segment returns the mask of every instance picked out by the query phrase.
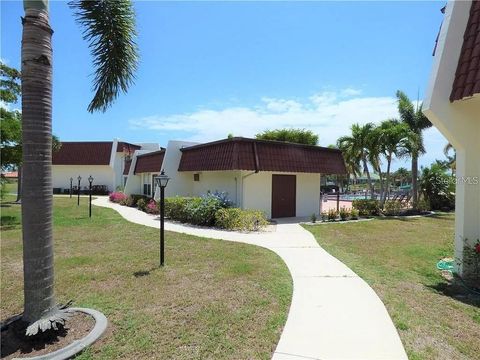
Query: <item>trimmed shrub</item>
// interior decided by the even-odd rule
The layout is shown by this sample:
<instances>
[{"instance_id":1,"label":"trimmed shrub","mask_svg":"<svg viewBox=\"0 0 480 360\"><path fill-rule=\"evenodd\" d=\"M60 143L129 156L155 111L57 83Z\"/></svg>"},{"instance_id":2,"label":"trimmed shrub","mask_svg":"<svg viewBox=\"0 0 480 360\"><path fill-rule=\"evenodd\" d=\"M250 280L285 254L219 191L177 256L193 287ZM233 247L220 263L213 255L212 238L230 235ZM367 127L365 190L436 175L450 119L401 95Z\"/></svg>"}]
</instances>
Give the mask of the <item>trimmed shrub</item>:
<instances>
[{"instance_id":1,"label":"trimmed shrub","mask_svg":"<svg viewBox=\"0 0 480 360\"><path fill-rule=\"evenodd\" d=\"M111 194L110 192L109 199L110 201L116 203L120 203L126 199L128 197L122 192L112 192Z\"/></svg>"},{"instance_id":2,"label":"trimmed shrub","mask_svg":"<svg viewBox=\"0 0 480 360\"><path fill-rule=\"evenodd\" d=\"M384 206L383 213L388 216L398 216L404 208L403 203L397 200L386 200Z\"/></svg>"},{"instance_id":3,"label":"trimmed shrub","mask_svg":"<svg viewBox=\"0 0 480 360\"><path fill-rule=\"evenodd\" d=\"M357 209L359 213L360 216L375 216L379 215L380 212L379 207L379 202L378 200L370 199L357 199L352 202L352 204L353 208Z\"/></svg>"},{"instance_id":4,"label":"trimmed shrub","mask_svg":"<svg viewBox=\"0 0 480 360\"><path fill-rule=\"evenodd\" d=\"M342 207L339 212L340 217L341 221L347 221L350 216L350 212L346 207Z\"/></svg>"},{"instance_id":5,"label":"trimmed shrub","mask_svg":"<svg viewBox=\"0 0 480 360\"><path fill-rule=\"evenodd\" d=\"M182 197L178 197L166 198L165 201L165 216L170 219L179 221L183 222L187 222L188 217L187 214L187 203L191 198Z\"/></svg>"},{"instance_id":6,"label":"trimmed shrub","mask_svg":"<svg viewBox=\"0 0 480 360\"><path fill-rule=\"evenodd\" d=\"M204 196L200 197L186 198L178 197L166 199L165 208L166 216L170 219L192 224L196 225L213 226L215 223L215 215L218 210L231 206L231 202L226 197L225 193L209 193Z\"/></svg>"},{"instance_id":7,"label":"trimmed shrub","mask_svg":"<svg viewBox=\"0 0 480 360\"><path fill-rule=\"evenodd\" d=\"M215 217L215 226L224 229L230 230L253 231L257 231L267 226L268 222L263 212L256 210L243 210L239 208L221 208L216 212Z\"/></svg>"},{"instance_id":8,"label":"trimmed shrub","mask_svg":"<svg viewBox=\"0 0 480 360\"><path fill-rule=\"evenodd\" d=\"M146 211L147 204L147 200L142 198L138 200L136 206L137 204L137 208L142 211Z\"/></svg>"},{"instance_id":9,"label":"trimmed shrub","mask_svg":"<svg viewBox=\"0 0 480 360\"><path fill-rule=\"evenodd\" d=\"M133 196L127 196L126 198L120 201L121 206L122 205L131 207L134 206L134 201L132 197Z\"/></svg>"},{"instance_id":10,"label":"trimmed shrub","mask_svg":"<svg viewBox=\"0 0 480 360\"><path fill-rule=\"evenodd\" d=\"M151 198L145 195L135 194L130 195L130 196L132 199L132 207L138 206L137 204L140 199L144 199L146 202L147 204L150 199Z\"/></svg>"}]
</instances>

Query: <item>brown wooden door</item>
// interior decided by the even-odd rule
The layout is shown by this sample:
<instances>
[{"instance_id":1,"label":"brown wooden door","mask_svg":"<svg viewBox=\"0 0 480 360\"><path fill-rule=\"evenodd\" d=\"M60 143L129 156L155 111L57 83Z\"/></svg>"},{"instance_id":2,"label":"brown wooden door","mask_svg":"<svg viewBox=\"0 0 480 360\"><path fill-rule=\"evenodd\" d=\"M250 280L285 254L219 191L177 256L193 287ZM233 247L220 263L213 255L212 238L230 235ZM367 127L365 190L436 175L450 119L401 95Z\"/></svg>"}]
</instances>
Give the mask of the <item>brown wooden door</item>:
<instances>
[{"instance_id":1,"label":"brown wooden door","mask_svg":"<svg viewBox=\"0 0 480 360\"><path fill-rule=\"evenodd\" d=\"M272 175L272 218L291 217L296 217L296 175Z\"/></svg>"}]
</instances>

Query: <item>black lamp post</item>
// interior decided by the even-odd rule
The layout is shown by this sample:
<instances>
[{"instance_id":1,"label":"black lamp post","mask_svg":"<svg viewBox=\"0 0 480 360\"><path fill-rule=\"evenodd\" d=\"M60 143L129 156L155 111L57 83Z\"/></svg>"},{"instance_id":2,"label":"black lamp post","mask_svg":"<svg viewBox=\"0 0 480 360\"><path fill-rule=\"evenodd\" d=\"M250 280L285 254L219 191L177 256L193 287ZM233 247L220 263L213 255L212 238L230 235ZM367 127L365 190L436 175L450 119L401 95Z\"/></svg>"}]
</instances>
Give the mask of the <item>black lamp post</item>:
<instances>
[{"instance_id":1,"label":"black lamp post","mask_svg":"<svg viewBox=\"0 0 480 360\"><path fill-rule=\"evenodd\" d=\"M71 176L70 181L70 198L72 198L73 188L73 179Z\"/></svg>"},{"instance_id":2,"label":"black lamp post","mask_svg":"<svg viewBox=\"0 0 480 360\"><path fill-rule=\"evenodd\" d=\"M89 216L90 218L92 213L91 210L92 193L92 185L94 178L90 175L88 179L89 183Z\"/></svg>"},{"instance_id":3,"label":"black lamp post","mask_svg":"<svg viewBox=\"0 0 480 360\"><path fill-rule=\"evenodd\" d=\"M170 179L165 173L163 169L160 175L155 178L156 184L160 189L160 266L164 266L164 220L165 206L164 191Z\"/></svg>"},{"instance_id":4,"label":"black lamp post","mask_svg":"<svg viewBox=\"0 0 480 360\"><path fill-rule=\"evenodd\" d=\"M77 179L78 179L78 183L77 196L77 206L79 206L80 200L80 190L81 176L79 175Z\"/></svg>"}]
</instances>

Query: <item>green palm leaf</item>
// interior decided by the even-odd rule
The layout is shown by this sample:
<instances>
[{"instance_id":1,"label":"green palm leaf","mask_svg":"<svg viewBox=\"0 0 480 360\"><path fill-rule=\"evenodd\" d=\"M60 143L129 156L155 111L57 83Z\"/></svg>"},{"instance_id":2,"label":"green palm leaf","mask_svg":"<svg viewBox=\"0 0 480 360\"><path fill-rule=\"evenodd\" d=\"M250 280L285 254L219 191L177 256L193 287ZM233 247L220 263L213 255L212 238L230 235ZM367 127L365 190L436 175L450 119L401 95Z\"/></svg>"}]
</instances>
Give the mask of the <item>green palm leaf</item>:
<instances>
[{"instance_id":1,"label":"green palm leaf","mask_svg":"<svg viewBox=\"0 0 480 360\"><path fill-rule=\"evenodd\" d=\"M105 111L113 102L121 91L125 93L134 80L134 74L138 64L138 48L135 42L136 33L135 28L135 14L130 0L77 0L69 2L69 6L74 9L77 22L84 27L83 38L89 42L89 48L94 59L95 75L93 87L95 94L88 107L88 112L99 111Z\"/></svg>"}]
</instances>

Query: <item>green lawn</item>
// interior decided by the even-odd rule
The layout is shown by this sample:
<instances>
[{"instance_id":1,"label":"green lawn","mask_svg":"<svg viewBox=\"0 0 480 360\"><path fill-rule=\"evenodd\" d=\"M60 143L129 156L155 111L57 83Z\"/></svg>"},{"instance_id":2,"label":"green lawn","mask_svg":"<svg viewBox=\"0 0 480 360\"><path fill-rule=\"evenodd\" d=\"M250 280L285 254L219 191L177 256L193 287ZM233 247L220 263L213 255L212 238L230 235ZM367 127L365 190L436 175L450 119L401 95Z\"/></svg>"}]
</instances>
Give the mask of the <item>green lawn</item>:
<instances>
[{"instance_id":1,"label":"green lawn","mask_svg":"<svg viewBox=\"0 0 480 360\"><path fill-rule=\"evenodd\" d=\"M5 190L6 194L12 194L17 193L17 180L7 180L7 181L4 186L5 186Z\"/></svg>"},{"instance_id":2,"label":"green lawn","mask_svg":"<svg viewBox=\"0 0 480 360\"><path fill-rule=\"evenodd\" d=\"M478 359L480 352L480 302L473 299L457 299L445 295L440 291L445 283L434 266L439 258L453 254L453 239L454 215L442 215L425 218L375 220L367 222L310 226L305 227L315 235L320 245L350 267L360 276L370 284L384 302L397 328L410 359Z\"/></svg>"},{"instance_id":3,"label":"green lawn","mask_svg":"<svg viewBox=\"0 0 480 360\"><path fill-rule=\"evenodd\" d=\"M88 209L84 198L80 207L76 207L76 199L55 198L54 219L56 286L57 300L64 303L72 298L75 306L91 307L100 310L108 317L110 324L106 337L81 355L78 359L143 359L150 358L173 359L269 359L277 343L288 312L292 291L292 281L286 266L275 253L253 246L166 232L166 268L158 269L158 230L126 222L114 210L93 207L93 219L88 219ZM2 205L1 256L1 319L22 311L22 250L19 206L11 203Z\"/></svg>"}]
</instances>

